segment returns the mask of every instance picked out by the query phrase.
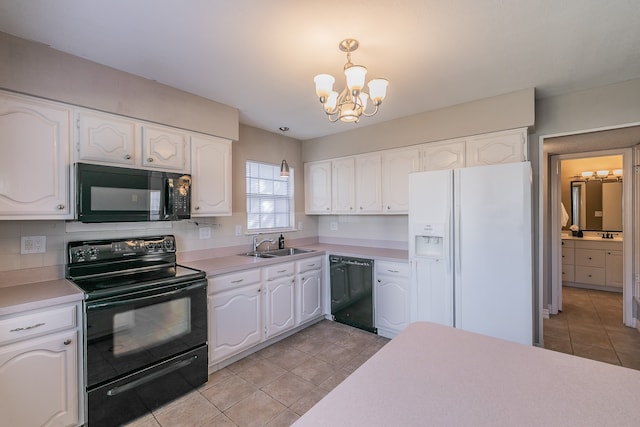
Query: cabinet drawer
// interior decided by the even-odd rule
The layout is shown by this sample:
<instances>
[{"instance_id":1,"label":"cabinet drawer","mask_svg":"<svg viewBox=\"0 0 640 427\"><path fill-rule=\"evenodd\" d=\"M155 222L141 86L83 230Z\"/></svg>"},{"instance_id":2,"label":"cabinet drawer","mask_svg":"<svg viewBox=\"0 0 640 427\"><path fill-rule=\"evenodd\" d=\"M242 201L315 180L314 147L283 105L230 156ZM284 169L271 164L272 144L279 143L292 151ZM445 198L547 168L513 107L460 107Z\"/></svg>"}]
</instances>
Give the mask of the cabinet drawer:
<instances>
[{"instance_id":1,"label":"cabinet drawer","mask_svg":"<svg viewBox=\"0 0 640 427\"><path fill-rule=\"evenodd\" d=\"M574 264L574 248L562 247L562 264L565 265L565 264L570 265Z\"/></svg>"},{"instance_id":2,"label":"cabinet drawer","mask_svg":"<svg viewBox=\"0 0 640 427\"><path fill-rule=\"evenodd\" d=\"M322 265L322 257L320 256L304 259L296 262L296 272L301 273L308 271L321 269Z\"/></svg>"},{"instance_id":3,"label":"cabinet drawer","mask_svg":"<svg viewBox=\"0 0 640 427\"><path fill-rule=\"evenodd\" d=\"M579 249L575 248L575 259L574 261L575 265L604 268L605 266L605 252L601 250L587 249Z\"/></svg>"},{"instance_id":4,"label":"cabinet drawer","mask_svg":"<svg viewBox=\"0 0 640 427\"><path fill-rule=\"evenodd\" d=\"M569 239L562 239L562 243L561 243L563 248L574 248L574 241Z\"/></svg>"},{"instance_id":5,"label":"cabinet drawer","mask_svg":"<svg viewBox=\"0 0 640 427\"><path fill-rule=\"evenodd\" d=\"M264 268L264 274L265 280L270 281L275 279L279 277L292 276L294 273L294 265L296 265L292 262L288 263L279 264Z\"/></svg>"},{"instance_id":6,"label":"cabinet drawer","mask_svg":"<svg viewBox=\"0 0 640 427\"><path fill-rule=\"evenodd\" d=\"M375 266L377 275L387 275L396 276L409 277L409 263L398 263L382 261L376 261Z\"/></svg>"},{"instance_id":7,"label":"cabinet drawer","mask_svg":"<svg viewBox=\"0 0 640 427\"><path fill-rule=\"evenodd\" d=\"M575 282L595 285L599 285L604 286L605 282L605 268L587 267L575 267Z\"/></svg>"},{"instance_id":8,"label":"cabinet drawer","mask_svg":"<svg viewBox=\"0 0 640 427\"><path fill-rule=\"evenodd\" d=\"M209 293L213 293L235 288L241 286L247 285L260 282L261 278L260 269L253 269L212 277L214 278L209 279Z\"/></svg>"},{"instance_id":9,"label":"cabinet drawer","mask_svg":"<svg viewBox=\"0 0 640 427\"><path fill-rule=\"evenodd\" d=\"M567 265L563 264L562 269L562 281L574 282L575 273L574 266L572 265Z\"/></svg>"},{"instance_id":10,"label":"cabinet drawer","mask_svg":"<svg viewBox=\"0 0 640 427\"><path fill-rule=\"evenodd\" d=\"M10 342L57 331L76 327L76 306L66 306L61 308L26 314L2 320L0 320L0 345Z\"/></svg>"}]
</instances>

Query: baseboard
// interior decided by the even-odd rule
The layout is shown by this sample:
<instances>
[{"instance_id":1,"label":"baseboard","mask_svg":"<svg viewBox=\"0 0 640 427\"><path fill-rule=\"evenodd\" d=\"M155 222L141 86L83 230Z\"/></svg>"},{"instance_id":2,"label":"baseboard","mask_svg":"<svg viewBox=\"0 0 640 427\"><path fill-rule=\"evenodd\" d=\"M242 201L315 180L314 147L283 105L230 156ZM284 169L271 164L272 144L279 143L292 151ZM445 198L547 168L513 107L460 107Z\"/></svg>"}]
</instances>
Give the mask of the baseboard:
<instances>
[{"instance_id":1,"label":"baseboard","mask_svg":"<svg viewBox=\"0 0 640 427\"><path fill-rule=\"evenodd\" d=\"M542 316L543 314L543 319L549 319L549 309L543 309Z\"/></svg>"}]
</instances>

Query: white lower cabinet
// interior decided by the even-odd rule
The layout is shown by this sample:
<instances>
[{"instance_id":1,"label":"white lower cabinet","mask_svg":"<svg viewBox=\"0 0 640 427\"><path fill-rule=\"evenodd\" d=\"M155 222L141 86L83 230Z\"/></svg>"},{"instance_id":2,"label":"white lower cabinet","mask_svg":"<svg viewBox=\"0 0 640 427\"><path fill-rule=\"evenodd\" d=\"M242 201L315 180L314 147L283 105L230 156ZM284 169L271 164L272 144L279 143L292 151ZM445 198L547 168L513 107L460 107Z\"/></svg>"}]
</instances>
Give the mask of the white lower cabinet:
<instances>
[{"instance_id":1,"label":"white lower cabinet","mask_svg":"<svg viewBox=\"0 0 640 427\"><path fill-rule=\"evenodd\" d=\"M265 339L270 338L295 326L295 292L294 263L288 263L286 264L280 264L270 267L264 269L264 275L265 291L264 295L265 303Z\"/></svg>"},{"instance_id":2,"label":"white lower cabinet","mask_svg":"<svg viewBox=\"0 0 640 427\"><path fill-rule=\"evenodd\" d=\"M14 427L47 426L74 426L82 423L80 414L81 390L81 373L78 318L79 305L67 305L34 312L29 312L15 316L8 316L0 321L0 424Z\"/></svg>"},{"instance_id":3,"label":"white lower cabinet","mask_svg":"<svg viewBox=\"0 0 640 427\"><path fill-rule=\"evenodd\" d=\"M209 308L209 364L214 365L241 353L315 318L322 317L322 256L305 258L295 262L290 261L266 266L260 269L252 269L216 276L209 279L208 300Z\"/></svg>"},{"instance_id":4,"label":"white lower cabinet","mask_svg":"<svg viewBox=\"0 0 640 427\"><path fill-rule=\"evenodd\" d=\"M209 280L209 363L216 363L253 346L262 341L262 310L260 270L256 269L215 277Z\"/></svg>"},{"instance_id":5,"label":"white lower cabinet","mask_svg":"<svg viewBox=\"0 0 640 427\"><path fill-rule=\"evenodd\" d=\"M315 257L302 260L296 263L296 270L297 274L296 278L297 310L297 324L303 323L307 321L322 315L322 257Z\"/></svg>"},{"instance_id":6,"label":"white lower cabinet","mask_svg":"<svg viewBox=\"0 0 640 427\"><path fill-rule=\"evenodd\" d=\"M377 261L375 264L376 281L375 296L375 323L379 335L392 338L408 326L410 319L410 307L409 268L407 263Z\"/></svg>"}]
</instances>

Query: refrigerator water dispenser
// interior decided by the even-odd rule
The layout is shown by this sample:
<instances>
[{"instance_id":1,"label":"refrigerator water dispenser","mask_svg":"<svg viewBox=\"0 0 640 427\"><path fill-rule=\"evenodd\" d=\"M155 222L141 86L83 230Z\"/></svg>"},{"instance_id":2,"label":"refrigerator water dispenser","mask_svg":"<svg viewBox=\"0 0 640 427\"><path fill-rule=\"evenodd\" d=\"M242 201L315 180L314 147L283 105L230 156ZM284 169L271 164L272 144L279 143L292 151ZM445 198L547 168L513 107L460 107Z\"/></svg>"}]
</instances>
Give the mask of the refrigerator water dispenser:
<instances>
[{"instance_id":1,"label":"refrigerator water dispenser","mask_svg":"<svg viewBox=\"0 0 640 427\"><path fill-rule=\"evenodd\" d=\"M417 224L414 231L415 241L415 256L422 257L440 259L445 258L445 228L444 224Z\"/></svg>"}]
</instances>

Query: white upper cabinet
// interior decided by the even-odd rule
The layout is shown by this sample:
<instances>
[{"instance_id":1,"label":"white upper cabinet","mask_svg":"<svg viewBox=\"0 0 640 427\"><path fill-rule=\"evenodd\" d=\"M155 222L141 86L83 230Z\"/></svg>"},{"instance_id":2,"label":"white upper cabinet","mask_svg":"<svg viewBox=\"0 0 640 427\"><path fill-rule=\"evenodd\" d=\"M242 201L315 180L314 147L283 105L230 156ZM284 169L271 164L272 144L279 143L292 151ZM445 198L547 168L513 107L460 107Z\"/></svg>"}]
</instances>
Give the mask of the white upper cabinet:
<instances>
[{"instance_id":1,"label":"white upper cabinet","mask_svg":"<svg viewBox=\"0 0 640 427\"><path fill-rule=\"evenodd\" d=\"M164 170L174 170L180 172L189 172L189 166L188 135L169 128L147 125L142 125L142 165L151 168L156 168Z\"/></svg>"},{"instance_id":2,"label":"white upper cabinet","mask_svg":"<svg viewBox=\"0 0 640 427\"><path fill-rule=\"evenodd\" d=\"M78 111L76 119L78 134L78 157L79 161L96 162L104 162L123 165L132 166L139 162L136 151L136 126L133 121L102 113L86 111Z\"/></svg>"},{"instance_id":3,"label":"white upper cabinet","mask_svg":"<svg viewBox=\"0 0 640 427\"><path fill-rule=\"evenodd\" d=\"M192 216L231 215L232 211L231 182L232 178L231 173L232 145L231 141L220 138L202 135L193 135L191 139L192 204Z\"/></svg>"},{"instance_id":4,"label":"white upper cabinet","mask_svg":"<svg viewBox=\"0 0 640 427\"><path fill-rule=\"evenodd\" d=\"M381 170L382 166L380 153L372 153L374 154L360 155L355 157L355 186L356 204L358 213L382 213Z\"/></svg>"},{"instance_id":5,"label":"white upper cabinet","mask_svg":"<svg viewBox=\"0 0 640 427\"><path fill-rule=\"evenodd\" d=\"M430 143L422 145L422 170L426 171L443 170L459 168L465 167L465 139L455 139L452 140Z\"/></svg>"},{"instance_id":6,"label":"white upper cabinet","mask_svg":"<svg viewBox=\"0 0 640 427\"><path fill-rule=\"evenodd\" d=\"M354 208L355 204L355 160L352 156L333 160L332 165L332 213L356 213Z\"/></svg>"},{"instance_id":7,"label":"white upper cabinet","mask_svg":"<svg viewBox=\"0 0 640 427\"><path fill-rule=\"evenodd\" d=\"M332 161L321 161L317 162L305 163L305 212L308 214L324 214L331 213L332 208L331 204L332 194Z\"/></svg>"},{"instance_id":8,"label":"white upper cabinet","mask_svg":"<svg viewBox=\"0 0 640 427\"><path fill-rule=\"evenodd\" d=\"M466 152L466 167L474 166L487 165L525 161L527 150L527 130L523 128L475 136L467 139Z\"/></svg>"},{"instance_id":9,"label":"white upper cabinet","mask_svg":"<svg viewBox=\"0 0 640 427\"><path fill-rule=\"evenodd\" d=\"M2 156L0 156L0 219L72 219L73 212L69 188L69 168L70 124L71 114L69 109L57 104L4 93L0 93L0 141L2 141Z\"/></svg>"},{"instance_id":10,"label":"white upper cabinet","mask_svg":"<svg viewBox=\"0 0 640 427\"><path fill-rule=\"evenodd\" d=\"M420 171L420 147L415 146L406 148L382 151L382 190L383 212L390 214L406 214L408 211L408 177L410 173Z\"/></svg>"},{"instance_id":11,"label":"white upper cabinet","mask_svg":"<svg viewBox=\"0 0 640 427\"><path fill-rule=\"evenodd\" d=\"M434 142L371 153L348 156L322 161L305 163L305 213L313 214L406 214L408 210L408 174L414 172L453 169L474 166L527 161L527 128L521 128L468 137Z\"/></svg>"}]
</instances>

